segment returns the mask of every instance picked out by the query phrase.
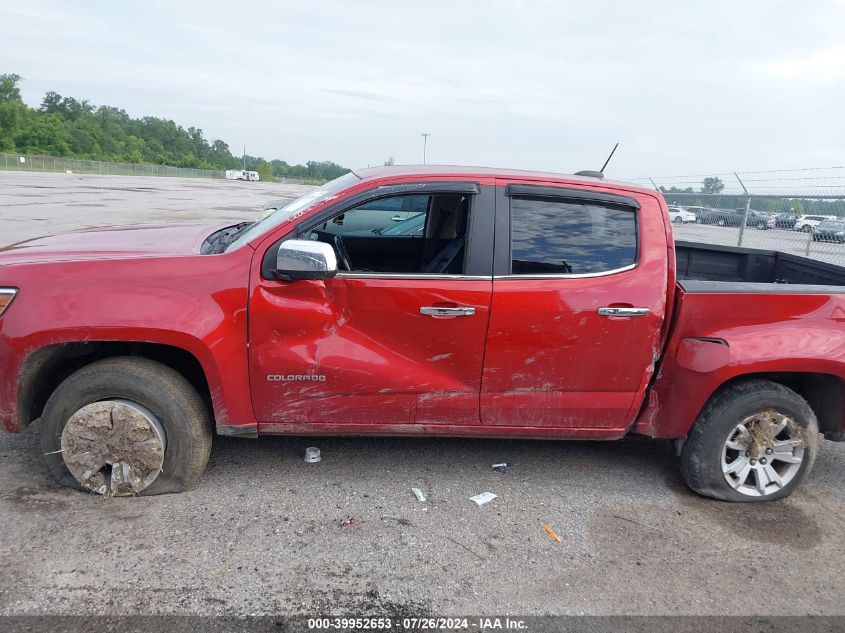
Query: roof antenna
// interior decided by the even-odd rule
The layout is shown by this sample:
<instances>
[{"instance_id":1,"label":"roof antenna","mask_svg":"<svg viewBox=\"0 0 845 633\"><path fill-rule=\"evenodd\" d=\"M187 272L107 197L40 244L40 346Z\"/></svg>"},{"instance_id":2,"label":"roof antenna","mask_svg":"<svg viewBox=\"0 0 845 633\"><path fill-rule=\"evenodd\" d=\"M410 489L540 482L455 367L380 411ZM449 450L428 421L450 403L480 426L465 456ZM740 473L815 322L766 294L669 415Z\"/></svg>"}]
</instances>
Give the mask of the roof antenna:
<instances>
[{"instance_id":1,"label":"roof antenna","mask_svg":"<svg viewBox=\"0 0 845 633\"><path fill-rule=\"evenodd\" d=\"M576 172L575 175L579 176L594 177L592 178L604 179L604 171L613 156L615 152L618 147L619 143L617 142L613 148L601 169L602 170L597 171L589 170L585 170Z\"/></svg>"},{"instance_id":2,"label":"roof antenna","mask_svg":"<svg viewBox=\"0 0 845 633\"><path fill-rule=\"evenodd\" d=\"M600 170L600 173L604 174L604 171L614 154L619 145L618 141L614 146L610 154Z\"/></svg>"}]
</instances>

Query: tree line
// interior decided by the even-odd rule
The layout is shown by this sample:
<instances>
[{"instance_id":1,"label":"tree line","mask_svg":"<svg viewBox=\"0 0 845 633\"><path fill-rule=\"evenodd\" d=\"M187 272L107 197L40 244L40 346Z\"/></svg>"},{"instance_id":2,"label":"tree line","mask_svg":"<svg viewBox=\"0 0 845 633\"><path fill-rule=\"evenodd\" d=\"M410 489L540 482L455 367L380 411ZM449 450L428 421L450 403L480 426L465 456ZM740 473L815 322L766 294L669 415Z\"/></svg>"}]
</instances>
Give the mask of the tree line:
<instances>
[{"instance_id":1,"label":"tree line","mask_svg":"<svg viewBox=\"0 0 845 633\"><path fill-rule=\"evenodd\" d=\"M244 158L233 155L227 143L218 139L211 141L206 139L202 130L195 127L184 128L171 120L152 117L131 118L123 109L107 105L95 106L88 101L63 96L55 92L47 92L38 108L31 107L23 102L20 92L21 76L14 74L0 74L0 151L115 162L142 163L212 170L239 169L244 166ZM349 169L330 161L314 161L293 165L279 159L267 160L262 157L246 155L245 169L258 171L262 178L296 178L326 181L347 173Z\"/></svg>"}]
</instances>

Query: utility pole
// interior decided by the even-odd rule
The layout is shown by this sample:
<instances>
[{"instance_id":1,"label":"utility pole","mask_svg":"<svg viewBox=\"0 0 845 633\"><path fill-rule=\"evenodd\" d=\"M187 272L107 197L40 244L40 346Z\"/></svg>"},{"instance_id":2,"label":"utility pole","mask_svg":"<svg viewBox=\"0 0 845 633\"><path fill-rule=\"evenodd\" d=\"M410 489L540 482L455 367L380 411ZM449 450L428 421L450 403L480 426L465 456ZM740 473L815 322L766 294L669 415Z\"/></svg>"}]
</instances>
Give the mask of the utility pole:
<instances>
[{"instance_id":1,"label":"utility pole","mask_svg":"<svg viewBox=\"0 0 845 633\"><path fill-rule=\"evenodd\" d=\"M246 154L245 145L244 145L242 158L243 162L243 169L245 172L245 156Z\"/></svg>"},{"instance_id":2,"label":"utility pole","mask_svg":"<svg viewBox=\"0 0 845 633\"><path fill-rule=\"evenodd\" d=\"M423 165L427 164L426 163L426 155L427 139L430 135L431 134L426 132L421 134L424 140L423 153Z\"/></svg>"}]
</instances>

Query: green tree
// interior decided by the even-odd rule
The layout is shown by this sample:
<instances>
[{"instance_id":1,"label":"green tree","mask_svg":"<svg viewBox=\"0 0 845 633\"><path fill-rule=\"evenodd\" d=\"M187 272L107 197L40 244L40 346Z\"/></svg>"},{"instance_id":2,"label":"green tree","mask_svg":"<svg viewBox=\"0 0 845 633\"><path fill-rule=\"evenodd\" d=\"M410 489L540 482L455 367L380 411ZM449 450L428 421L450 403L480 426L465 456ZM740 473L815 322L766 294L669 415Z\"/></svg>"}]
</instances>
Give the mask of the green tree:
<instances>
[{"instance_id":1,"label":"green tree","mask_svg":"<svg viewBox=\"0 0 845 633\"><path fill-rule=\"evenodd\" d=\"M18 148L27 153L44 154L55 156L66 156L71 154L70 146L71 138L64 126L60 117L55 114L41 115L34 119L33 123L23 130L19 136L15 139L15 143Z\"/></svg>"},{"instance_id":2,"label":"green tree","mask_svg":"<svg viewBox=\"0 0 845 633\"><path fill-rule=\"evenodd\" d=\"M0 74L0 151L12 151L16 150L15 137L19 135L26 119L26 108L21 99L18 84L22 78L16 74Z\"/></svg>"},{"instance_id":3,"label":"green tree","mask_svg":"<svg viewBox=\"0 0 845 633\"><path fill-rule=\"evenodd\" d=\"M701 193L708 194L720 194L724 188L724 184L719 177L707 177L702 182Z\"/></svg>"},{"instance_id":4,"label":"green tree","mask_svg":"<svg viewBox=\"0 0 845 633\"><path fill-rule=\"evenodd\" d=\"M266 161L262 161L258 166L256 170L259 174L259 178L263 181L267 180L271 180L273 173L273 169L271 165Z\"/></svg>"},{"instance_id":5,"label":"green tree","mask_svg":"<svg viewBox=\"0 0 845 633\"><path fill-rule=\"evenodd\" d=\"M24 115L23 106L12 102L2 102L0 105L0 151L15 151L15 137L19 134Z\"/></svg>"},{"instance_id":6,"label":"green tree","mask_svg":"<svg viewBox=\"0 0 845 633\"><path fill-rule=\"evenodd\" d=\"M22 78L16 74L0 74L0 103L22 103L20 92L18 85Z\"/></svg>"}]
</instances>

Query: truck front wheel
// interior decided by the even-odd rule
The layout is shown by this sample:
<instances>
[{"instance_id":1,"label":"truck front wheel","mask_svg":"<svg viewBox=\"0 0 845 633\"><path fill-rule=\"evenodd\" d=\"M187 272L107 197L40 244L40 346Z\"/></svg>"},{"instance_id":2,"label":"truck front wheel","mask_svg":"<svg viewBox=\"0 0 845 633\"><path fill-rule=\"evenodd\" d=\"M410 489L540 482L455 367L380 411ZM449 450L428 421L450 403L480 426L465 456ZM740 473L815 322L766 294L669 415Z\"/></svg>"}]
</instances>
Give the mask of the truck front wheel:
<instances>
[{"instance_id":1,"label":"truck front wheel","mask_svg":"<svg viewBox=\"0 0 845 633\"><path fill-rule=\"evenodd\" d=\"M716 394L706 406L691 429L681 453L681 473L688 486L700 495L733 502L756 502L780 499L789 496L811 470L819 449L819 431L816 417L807 402L795 392L780 384L766 380L750 380L727 387Z\"/></svg>"},{"instance_id":2,"label":"truck front wheel","mask_svg":"<svg viewBox=\"0 0 845 633\"><path fill-rule=\"evenodd\" d=\"M95 362L80 369L62 382L47 401L42 416L41 444L51 471L61 484L108 496L149 495L184 491L196 486L209 458L212 441L212 434L208 411L201 397L185 378L173 369L154 361L139 357L116 357Z\"/></svg>"}]
</instances>

